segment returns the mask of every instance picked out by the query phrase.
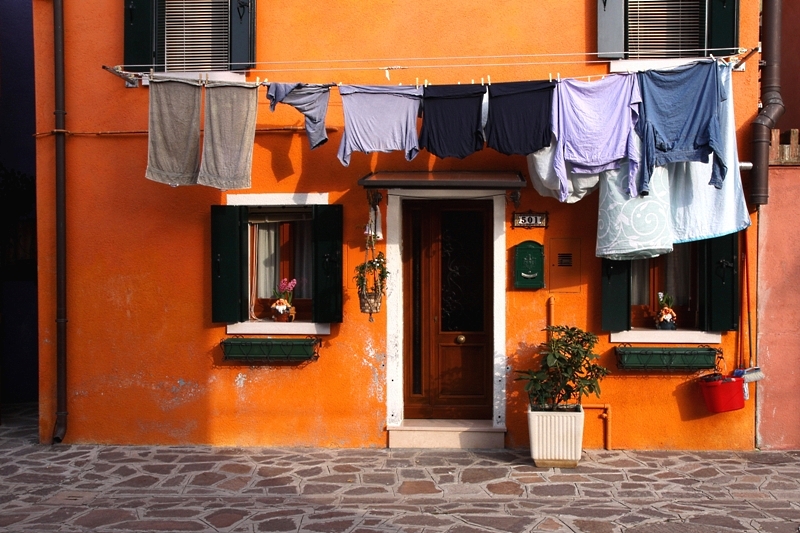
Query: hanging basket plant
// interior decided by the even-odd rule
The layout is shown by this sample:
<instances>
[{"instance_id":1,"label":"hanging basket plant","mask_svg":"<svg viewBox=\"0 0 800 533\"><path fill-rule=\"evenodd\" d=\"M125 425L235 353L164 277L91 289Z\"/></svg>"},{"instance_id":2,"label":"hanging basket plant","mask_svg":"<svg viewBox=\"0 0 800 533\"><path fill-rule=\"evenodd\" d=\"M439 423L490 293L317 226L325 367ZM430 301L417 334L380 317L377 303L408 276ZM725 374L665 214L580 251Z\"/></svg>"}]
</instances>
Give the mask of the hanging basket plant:
<instances>
[{"instance_id":1,"label":"hanging basket plant","mask_svg":"<svg viewBox=\"0 0 800 533\"><path fill-rule=\"evenodd\" d=\"M360 303L361 311L370 315L370 321L373 321L372 314L380 311L382 296L385 291L388 274L385 257L383 252L378 252L376 256L373 249L368 243L367 256L364 262L355 267L356 274L354 277L358 291Z\"/></svg>"}]
</instances>

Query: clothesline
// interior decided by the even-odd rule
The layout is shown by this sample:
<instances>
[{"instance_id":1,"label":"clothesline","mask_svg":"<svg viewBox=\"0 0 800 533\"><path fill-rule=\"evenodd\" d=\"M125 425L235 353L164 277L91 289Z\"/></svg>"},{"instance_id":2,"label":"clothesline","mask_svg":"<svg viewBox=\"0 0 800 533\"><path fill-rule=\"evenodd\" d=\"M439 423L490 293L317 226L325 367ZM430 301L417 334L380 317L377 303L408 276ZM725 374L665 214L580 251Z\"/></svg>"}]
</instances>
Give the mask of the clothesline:
<instances>
[{"instance_id":1,"label":"clothesline","mask_svg":"<svg viewBox=\"0 0 800 533\"><path fill-rule=\"evenodd\" d=\"M254 66L269 65L296 64L313 64L324 63L328 64L347 63L386 63L391 64L412 61L446 61L457 60L531 58L597 56L600 52L572 52L566 53L513 54L495 55L420 57L347 59L320 59L298 60L262 61L255 62ZM650 53L657 53L676 57L682 54L695 52L702 50L708 53L729 51L732 47L722 48L662 49L646 51ZM542 64L561 63L557 62L540 61L531 63L499 63L503 66L514 66L520 64ZM155 65L149 64L118 65L119 68L148 68ZM439 68L449 66L482 66L482 64L458 64L436 66L430 68ZM748 48L738 48L736 53L725 57L733 57L746 53ZM354 70L366 69L383 68L379 67L361 67ZM619 51L618 55L626 55L626 51ZM608 59L596 61L602 63L608 63ZM264 71L272 71L272 69L260 69ZM411 65L405 68L416 68ZM637 59L648 59L646 58L633 58ZM577 63L585 63L583 60ZM611 52L604 52L605 55Z\"/></svg>"},{"instance_id":2,"label":"clothesline","mask_svg":"<svg viewBox=\"0 0 800 533\"><path fill-rule=\"evenodd\" d=\"M255 67L263 67L231 72L242 73L272 73L338 71L365 71L374 70L385 71L388 80L390 70L460 68L487 68L560 65L594 65L607 64L609 59L585 60L578 61L574 60L474 63L459 63L404 65L399 63L414 61L437 61L527 58L565 58L583 56L596 56L599 52L575 52L569 53L489 55L483 56L457 56L351 59L299 60L264 61L254 63ZM146 73L127 70L133 68L140 69L155 66L153 65L117 65L116 67L102 67L132 83L148 75ZM665 49L648 51L652 53L660 53L675 57L688 52L696 52L696 49ZM738 48L736 54L718 56L730 60L747 53L742 62L751 56L758 48ZM327 66L280 68L262 68L265 66L286 64L301 65L326 64ZM731 48L710 48L702 50L709 52L725 52ZM384 63L384 66L355 66L356 63ZM588 76L574 76L574 80ZM634 58L638 59L652 59L650 58Z\"/></svg>"}]
</instances>

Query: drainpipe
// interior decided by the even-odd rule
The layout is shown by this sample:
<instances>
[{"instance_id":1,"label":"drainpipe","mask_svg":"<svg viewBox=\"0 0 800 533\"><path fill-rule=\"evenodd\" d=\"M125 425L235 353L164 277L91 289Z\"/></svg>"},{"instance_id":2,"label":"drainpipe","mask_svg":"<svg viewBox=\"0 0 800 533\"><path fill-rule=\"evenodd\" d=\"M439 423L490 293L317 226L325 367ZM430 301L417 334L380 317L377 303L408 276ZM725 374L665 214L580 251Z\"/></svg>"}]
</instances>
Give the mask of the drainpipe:
<instances>
[{"instance_id":1,"label":"drainpipe","mask_svg":"<svg viewBox=\"0 0 800 533\"><path fill-rule=\"evenodd\" d=\"M766 205L768 201L768 192L769 150L772 130L785 109L780 92L781 27L782 0L763 0L761 34L762 38L761 85L761 98L762 108L752 124L753 132L753 160L751 200L752 205Z\"/></svg>"},{"instance_id":2,"label":"drainpipe","mask_svg":"<svg viewBox=\"0 0 800 533\"><path fill-rule=\"evenodd\" d=\"M64 29L63 24L63 0L53 0L54 23L55 127L54 133L55 137L56 220L57 312L56 318L57 328L57 403L56 421L52 439L54 443L61 443L67 430L67 403L66 380L67 362L66 335L67 331L66 296L66 201L65 178L65 142L66 138L65 121Z\"/></svg>"}]
</instances>

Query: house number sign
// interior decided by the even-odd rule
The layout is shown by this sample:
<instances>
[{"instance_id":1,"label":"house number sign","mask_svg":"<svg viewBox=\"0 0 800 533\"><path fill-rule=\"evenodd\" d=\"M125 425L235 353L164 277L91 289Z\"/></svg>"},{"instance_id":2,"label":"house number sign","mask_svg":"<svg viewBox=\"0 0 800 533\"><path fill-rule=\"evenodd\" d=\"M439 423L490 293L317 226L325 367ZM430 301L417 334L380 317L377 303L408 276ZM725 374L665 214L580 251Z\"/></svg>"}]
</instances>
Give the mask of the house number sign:
<instances>
[{"instance_id":1,"label":"house number sign","mask_svg":"<svg viewBox=\"0 0 800 533\"><path fill-rule=\"evenodd\" d=\"M520 227L522 228L547 227L548 223L548 212L540 213L536 213L529 211L523 213L513 212L512 228Z\"/></svg>"}]
</instances>

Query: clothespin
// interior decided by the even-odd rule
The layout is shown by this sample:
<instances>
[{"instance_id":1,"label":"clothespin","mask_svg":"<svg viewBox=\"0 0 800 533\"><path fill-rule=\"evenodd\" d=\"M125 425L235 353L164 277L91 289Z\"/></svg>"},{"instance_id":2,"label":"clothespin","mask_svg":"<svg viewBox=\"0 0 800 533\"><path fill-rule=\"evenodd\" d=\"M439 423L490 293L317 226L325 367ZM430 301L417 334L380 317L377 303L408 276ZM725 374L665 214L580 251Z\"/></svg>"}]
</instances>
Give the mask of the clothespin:
<instances>
[{"instance_id":1,"label":"clothespin","mask_svg":"<svg viewBox=\"0 0 800 533\"><path fill-rule=\"evenodd\" d=\"M552 77L552 73L549 73L549 81L551 82L553 81Z\"/></svg>"},{"instance_id":2,"label":"clothespin","mask_svg":"<svg viewBox=\"0 0 800 533\"><path fill-rule=\"evenodd\" d=\"M475 82L474 78L473 80L472 78L471 83L474 84Z\"/></svg>"},{"instance_id":3,"label":"clothespin","mask_svg":"<svg viewBox=\"0 0 800 533\"><path fill-rule=\"evenodd\" d=\"M587 79L590 83L591 81L591 76L587 76Z\"/></svg>"},{"instance_id":4,"label":"clothespin","mask_svg":"<svg viewBox=\"0 0 800 533\"><path fill-rule=\"evenodd\" d=\"M483 76L482 78L481 76L481 85L485 85L484 80Z\"/></svg>"},{"instance_id":5,"label":"clothespin","mask_svg":"<svg viewBox=\"0 0 800 533\"><path fill-rule=\"evenodd\" d=\"M418 90L419 86L419 79L417 76L415 82L415 86Z\"/></svg>"},{"instance_id":6,"label":"clothespin","mask_svg":"<svg viewBox=\"0 0 800 533\"><path fill-rule=\"evenodd\" d=\"M428 85L428 81L426 78L424 81L424 86L427 87Z\"/></svg>"},{"instance_id":7,"label":"clothespin","mask_svg":"<svg viewBox=\"0 0 800 533\"><path fill-rule=\"evenodd\" d=\"M388 67L386 70L385 68L385 75L388 81L389 79L390 81L390 75Z\"/></svg>"},{"instance_id":8,"label":"clothespin","mask_svg":"<svg viewBox=\"0 0 800 533\"><path fill-rule=\"evenodd\" d=\"M491 83L491 79L490 75L487 75L488 84L490 87Z\"/></svg>"},{"instance_id":9,"label":"clothespin","mask_svg":"<svg viewBox=\"0 0 800 533\"><path fill-rule=\"evenodd\" d=\"M557 73L557 81L561 82L560 81L560 73L561 72Z\"/></svg>"},{"instance_id":10,"label":"clothespin","mask_svg":"<svg viewBox=\"0 0 800 533\"><path fill-rule=\"evenodd\" d=\"M459 81L456 83L459 85L462 83Z\"/></svg>"},{"instance_id":11,"label":"clothespin","mask_svg":"<svg viewBox=\"0 0 800 533\"><path fill-rule=\"evenodd\" d=\"M256 86L260 85L260 79L258 76L256 79Z\"/></svg>"}]
</instances>

